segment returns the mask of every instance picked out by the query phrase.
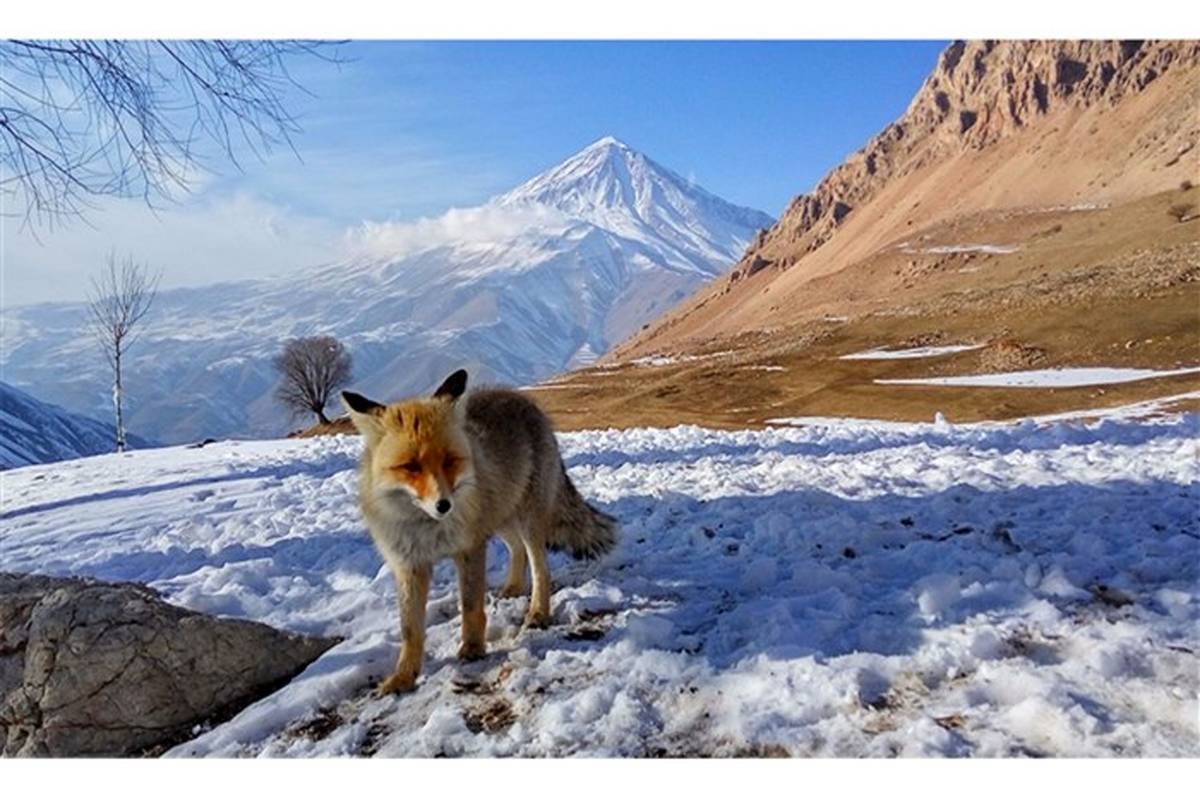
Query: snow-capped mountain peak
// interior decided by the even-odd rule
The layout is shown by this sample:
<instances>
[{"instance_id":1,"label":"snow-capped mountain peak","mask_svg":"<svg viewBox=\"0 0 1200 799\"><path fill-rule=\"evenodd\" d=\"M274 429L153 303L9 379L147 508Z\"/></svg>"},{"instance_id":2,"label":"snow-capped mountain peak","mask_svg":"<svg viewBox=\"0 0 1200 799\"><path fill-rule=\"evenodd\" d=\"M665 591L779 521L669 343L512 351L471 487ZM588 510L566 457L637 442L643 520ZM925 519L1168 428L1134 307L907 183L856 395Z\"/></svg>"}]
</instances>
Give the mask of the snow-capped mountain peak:
<instances>
[{"instance_id":1,"label":"snow-capped mountain peak","mask_svg":"<svg viewBox=\"0 0 1200 799\"><path fill-rule=\"evenodd\" d=\"M731 250L740 251L748 234L773 223L768 214L730 204L610 135L603 137L572 156L492 201L495 206L508 207L546 206L625 237L683 252L690 267L711 273L714 259L724 266L725 254Z\"/></svg>"},{"instance_id":2,"label":"snow-capped mountain peak","mask_svg":"<svg viewBox=\"0 0 1200 799\"><path fill-rule=\"evenodd\" d=\"M648 159L613 136L605 136L569 157L494 200L497 204L508 205L536 202L557 207L569 213L581 206L579 200L588 198L596 205L614 205L622 200L623 189L633 189L633 175ZM608 193L615 188L617 193Z\"/></svg>"},{"instance_id":3,"label":"snow-capped mountain peak","mask_svg":"<svg viewBox=\"0 0 1200 799\"><path fill-rule=\"evenodd\" d=\"M440 216L414 221L363 224L353 257L322 267L283 273L279 278L161 293L141 344L138 368L131 373L131 426L162 441L175 442L227 435L278 435L289 428L270 391L278 377L270 363L286 338L315 332L338 336L354 353L356 389L387 399L427 390L453 369L468 366L474 379L524 385L593 359L726 269L771 217L727 203L613 137L604 137L509 192L476 207L451 209ZM12 379L53 394L75 411L104 412L108 382L90 350L77 345L84 308L65 306L6 309L6 350L0 360Z\"/></svg>"}]
</instances>

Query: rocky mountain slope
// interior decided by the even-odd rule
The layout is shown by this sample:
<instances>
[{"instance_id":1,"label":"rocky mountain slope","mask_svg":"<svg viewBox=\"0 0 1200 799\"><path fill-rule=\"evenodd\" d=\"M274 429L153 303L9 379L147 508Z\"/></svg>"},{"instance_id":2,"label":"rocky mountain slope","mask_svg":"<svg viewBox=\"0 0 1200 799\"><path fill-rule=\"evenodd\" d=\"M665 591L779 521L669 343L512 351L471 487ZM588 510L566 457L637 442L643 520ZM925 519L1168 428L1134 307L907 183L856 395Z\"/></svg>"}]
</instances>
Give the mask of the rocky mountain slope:
<instances>
[{"instance_id":1,"label":"rocky mountain slope","mask_svg":"<svg viewBox=\"0 0 1200 799\"><path fill-rule=\"evenodd\" d=\"M1169 396L1192 408L1200 395L1200 187L1200 44L1193 42L958 42L947 48L904 114L788 207L777 224L754 240L734 268L591 367L558 377L536 394L566 428L692 423L734 427L768 424L772 418L835 415L911 421L945 417L955 422L1093 409ZM1023 386L995 375L1033 370ZM1143 375L1144 379L1112 382L1118 375Z\"/></svg>"},{"instance_id":2,"label":"rocky mountain slope","mask_svg":"<svg viewBox=\"0 0 1200 799\"><path fill-rule=\"evenodd\" d=\"M113 451L115 438L114 426L91 418L71 413L58 406L43 402L24 392L4 383L0 383L0 418L4 419L0 431L0 469L76 458ZM134 448L149 446L148 442L135 436L129 436L130 446Z\"/></svg>"},{"instance_id":3,"label":"rocky mountain slope","mask_svg":"<svg viewBox=\"0 0 1200 799\"><path fill-rule=\"evenodd\" d=\"M620 350L624 357L688 345L683 342L796 322L796 302L814 295L812 280L841 271L889 246L901 244L915 232L972 214L1011 209L1098 208L1177 188L1185 181L1200 182L1200 113L1200 42L1013 41L1009 42L958 42L948 47L904 114L831 172L810 192L797 197L770 230L754 240L727 279L700 293ZM861 295L872 295L872 287L863 285Z\"/></svg>"},{"instance_id":4,"label":"rocky mountain slope","mask_svg":"<svg viewBox=\"0 0 1200 799\"><path fill-rule=\"evenodd\" d=\"M452 369L465 365L479 378L523 384L590 361L730 266L757 231L773 222L767 215L729 204L609 136L488 204L413 223L364 225L356 255L340 263L294 272L272 279L164 292L157 298L129 372L130 427L168 442L232 435L279 435L293 426L270 397L276 377L270 363L287 337L325 332L343 339L354 356L357 389L386 398L427 389ZM4 367L11 380L51 392L71 409L100 412L108 400L90 343L77 335L84 321L82 306L57 304L11 309L6 312Z\"/></svg>"}]
</instances>

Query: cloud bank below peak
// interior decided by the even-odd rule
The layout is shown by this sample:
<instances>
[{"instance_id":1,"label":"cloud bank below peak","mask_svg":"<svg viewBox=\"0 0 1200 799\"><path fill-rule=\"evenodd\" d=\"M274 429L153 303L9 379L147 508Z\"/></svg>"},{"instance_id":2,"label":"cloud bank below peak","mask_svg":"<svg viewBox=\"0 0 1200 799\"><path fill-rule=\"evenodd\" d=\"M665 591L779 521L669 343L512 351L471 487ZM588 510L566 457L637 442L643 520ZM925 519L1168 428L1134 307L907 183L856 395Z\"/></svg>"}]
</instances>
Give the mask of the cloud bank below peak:
<instances>
[{"instance_id":1,"label":"cloud bank below peak","mask_svg":"<svg viewBox=\"0 0 1200 799\"><path fill-rule=\"evenodd\" d=\"M437 216L424 217L411 221L363 222L347 231L343 238L345 248L353 255L383 260L397 259L425 251L447 247L468 247L521 238L526 235L546 236L550 232L567 228L573 220L565 213L546 205L506 206L489 203L481 206L451 209Z\"/></svg>"}]
</instances>

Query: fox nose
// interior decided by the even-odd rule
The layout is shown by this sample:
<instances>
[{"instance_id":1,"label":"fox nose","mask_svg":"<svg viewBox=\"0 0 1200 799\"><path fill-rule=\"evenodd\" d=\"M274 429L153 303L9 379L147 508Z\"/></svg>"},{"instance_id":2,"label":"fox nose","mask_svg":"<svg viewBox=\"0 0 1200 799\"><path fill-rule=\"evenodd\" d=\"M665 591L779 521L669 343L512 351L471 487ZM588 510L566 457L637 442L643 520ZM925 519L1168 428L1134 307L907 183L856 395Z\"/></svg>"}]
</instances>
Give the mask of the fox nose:
<instances>
[{"instance_id":1,"label":"fox nose","mask_svg":"<svg viewBox=\"0 0 1200 799\"><path fill-rule=\"evenodd\" d=\"M435 506L438 513L443 515L449 512L451 508L451 503L449 499L443 498L438 500Z\"/></svg>"}]
</instances>

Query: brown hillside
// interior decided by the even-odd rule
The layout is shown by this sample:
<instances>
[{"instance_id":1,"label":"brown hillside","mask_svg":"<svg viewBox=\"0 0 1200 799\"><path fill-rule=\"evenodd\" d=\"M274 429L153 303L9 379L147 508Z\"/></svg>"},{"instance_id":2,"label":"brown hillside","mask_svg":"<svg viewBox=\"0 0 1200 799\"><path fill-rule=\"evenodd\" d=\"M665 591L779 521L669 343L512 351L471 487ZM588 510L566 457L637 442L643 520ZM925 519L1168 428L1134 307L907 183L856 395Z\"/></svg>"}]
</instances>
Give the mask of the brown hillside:
<instances>
[{"instance_id":1,"label":"brown hillside","mask_svg":"<svg viewBox=\"0 0 1200 799\"><path fill-rule=\"evenodd\" d=\"M885 248L847 269L812 280L810 292L793 308L798 323L695 341L695 346L667 351L656 357L611 361L549 381L533 391L563 429L689 423L729 427L754 426L782 416L843 416L926 422L942 411L954 422L999 419L1113 406L1200 390L1200 373L1123 384L1065 389L973 388L876 384L874 380L1080 366L1173 369L1200 365L1200 219L1180 224L1167 211L1176 204L1200 204L1200 188L1178 189L1107 209L979 214L917 231L927 246L962 240L1016 242L1021 249L999 254L953 253L908 254L895 247ZM870 349L952 344L985 345L973 351L914 360L843 360L841 356Z\"/></svg>"},{"instance_id":2,"label":"brown hillside","mask_svg":"<svg viewBox=\"0 0 1200 799\"><path fill-rule=\"evenodd\" d=\"M1200 113L1200 42L970 42L949 46L904 115L828 175L812 193L796 198L773 228L751 246L729 275L710 286L610 355L609 362L672 349L688 349L703 340L798 323L796 303L812 292L811 280L840 271L921 229L975 214L1011 209L1039 210L1059 206L1099 206L1124 202L1200 180ZM874 290L863 281L862 293Z\"/></svg>"}]
</instances>

